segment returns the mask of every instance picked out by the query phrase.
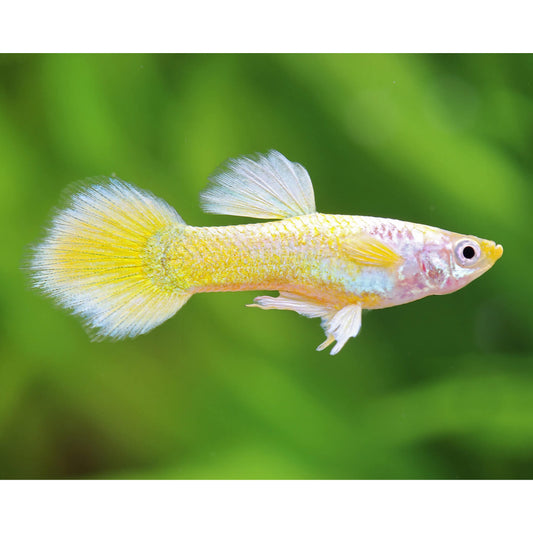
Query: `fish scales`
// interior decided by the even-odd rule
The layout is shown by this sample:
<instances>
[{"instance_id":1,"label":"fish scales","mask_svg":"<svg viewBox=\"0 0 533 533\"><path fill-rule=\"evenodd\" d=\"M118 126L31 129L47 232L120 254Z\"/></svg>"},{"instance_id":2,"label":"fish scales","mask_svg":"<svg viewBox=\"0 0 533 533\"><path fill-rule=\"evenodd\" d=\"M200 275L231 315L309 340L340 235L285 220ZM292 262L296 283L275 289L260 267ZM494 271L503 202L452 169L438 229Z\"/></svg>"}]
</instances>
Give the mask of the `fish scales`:
<instances>
[{"instance_id":1,"label":"fish scales","mask_svg":"<svg viewBox=\"0 0 533 533\"><path fill-rule=\"evenodd\" d=\"M194 292L211 292L249 290L292 290L297 293L308 292L311 288L314 298L342 307L338 301L354 303L370 296L366 287L358 285L358 276L365 268L347 259L340 250L338 242L348 234L363 231L379 233L385 226L379 218L373 222L362 217L316 214L267 223L217 227L199 227L187 226L178 238L168 231L168 238L174 241L169 245L166 257L161 260L167 264L169 278L176 273L182 281L176 287ZM375 293L383 293L390 285L392 276L388 267L381 270L384 287L376 289ZM386 230L394 242L393 228Z\"/></svg>"}]
</instances>

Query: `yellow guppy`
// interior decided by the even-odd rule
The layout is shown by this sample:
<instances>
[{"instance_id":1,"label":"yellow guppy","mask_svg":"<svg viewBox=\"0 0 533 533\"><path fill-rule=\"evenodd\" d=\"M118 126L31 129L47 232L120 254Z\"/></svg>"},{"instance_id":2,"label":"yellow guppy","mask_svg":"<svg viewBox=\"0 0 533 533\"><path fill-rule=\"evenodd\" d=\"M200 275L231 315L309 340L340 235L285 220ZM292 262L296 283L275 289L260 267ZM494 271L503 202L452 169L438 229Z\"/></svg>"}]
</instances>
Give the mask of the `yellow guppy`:
<instances>
[{"instance_id":1,"label":"yellow guppy","mask_svg":"<svg viewBox=\"0 0 533 533\"><path fill-rule=\"evenodd\" d=\"M205 292L259 290L278 290L279 296L258 296L251 305L264 309L291 310L308 317L320 317L327 337L318 351L337 341L331 352L335 354L360 330L362 309L378 309L406 303L429 295L450 293L464 286L488 270L503 253L502 246L487 240L455 233L424 225L377 217L320 214L316 212L313 188L308 173L300 164L291 162L278 152L272 150L267 154L230 160L224 169L213 177L211 185L200 196L206 212L277 220L273 222L217 227L195 227L186 224L171 206L150 193L114 178L80 188L71 198L68 205L55 216L44 240L35 247L30 266L34 284L82 319L100 337L119 339L146 333L176 313L194 293Z\"/></svg>"}]
</instances>

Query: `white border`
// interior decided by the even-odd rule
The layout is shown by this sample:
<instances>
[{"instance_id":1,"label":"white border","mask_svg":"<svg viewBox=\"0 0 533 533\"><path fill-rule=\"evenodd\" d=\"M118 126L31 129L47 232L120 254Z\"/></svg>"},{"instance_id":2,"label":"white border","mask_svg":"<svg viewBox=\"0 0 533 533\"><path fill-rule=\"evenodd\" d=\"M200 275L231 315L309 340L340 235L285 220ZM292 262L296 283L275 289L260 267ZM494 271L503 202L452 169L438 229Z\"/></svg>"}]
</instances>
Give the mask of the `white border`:
<instances>
[{"instance_id":1,"label":"white border","mask_svg":"<svg viewBox=\"0 0 533 533\"><path fill-rule=\"evenodd\" d=\"M188 481L15 481L0 483L1 512L0 527L2 531L65 531L78 533L116 531L133 532L194 531L299 532L319 531L328 532L420 531L426 533L511 531L515 533L531 531L531 482L434 481Z\"/></svg>"},{"instance_id":2,"label":"white border","mask_svg":"<svg viewBox=\"0 0 533 533\"><path fill-rule=\"evenodd\" d=\"M8 2L2 7L0 27L0 52L504 52L533 51L531 40L531 9L528 2L509 0L505 3L456 0L441 1L333 0L326 2L275 0L264 2L185 0L140 2L108 0L95 0L91 2L30 1Z\"/></svg>"}]
</instances>

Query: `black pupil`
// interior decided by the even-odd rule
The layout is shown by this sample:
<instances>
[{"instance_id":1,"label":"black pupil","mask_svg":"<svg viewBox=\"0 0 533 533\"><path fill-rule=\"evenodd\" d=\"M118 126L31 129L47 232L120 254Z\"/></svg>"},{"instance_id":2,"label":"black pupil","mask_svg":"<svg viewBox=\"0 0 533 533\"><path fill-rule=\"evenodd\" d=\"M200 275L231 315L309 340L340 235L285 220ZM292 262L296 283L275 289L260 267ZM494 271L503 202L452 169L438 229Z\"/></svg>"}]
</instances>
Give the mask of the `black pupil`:
<instances>
[{"instance_id":1,"label":"black pupil","mask_svg":"<svg viewBox=\"0 0 533 533\"><path fill-rule=\"evenodd\" d=\"M471 246L465 246L462 252L464 258L468 259L472 259L475 255L475 251L473 247Z\"/></svg>"}]
</instances>

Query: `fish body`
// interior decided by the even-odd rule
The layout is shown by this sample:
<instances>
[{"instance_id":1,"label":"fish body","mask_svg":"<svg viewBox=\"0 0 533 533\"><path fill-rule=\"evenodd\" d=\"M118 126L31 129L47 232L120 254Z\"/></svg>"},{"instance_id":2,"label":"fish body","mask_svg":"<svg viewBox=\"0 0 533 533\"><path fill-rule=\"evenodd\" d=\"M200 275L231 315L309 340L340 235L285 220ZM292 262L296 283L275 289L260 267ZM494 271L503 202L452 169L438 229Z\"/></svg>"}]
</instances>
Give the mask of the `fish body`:
<instances>
[{"instance_id":1,"label":"fish body","mask_svg":"<svg viewBox=\"0 0 533 533\"><path fill-rule=\"evenodd\" d=\"M337 353L350 337L356 336L360 329L362 309L378 309L406 303L433 294L446 294L459 289L488 270L504 251L493 242L424 225L377 217L320 214L316 212L311 182L305 169L273 151L255 160L246 158L230 161L226 169L214 177L211 186L201 195L205 211L277 220L272 222L212 227L188 226L171 207L147 192L115 179L83 189L73 197L69 206L58 214L45 240L36 247L32 267L35 284L79 315L102 336L118 338L145 333L172 315L195 293L254 290L279 291L279 297L258 296L252 305L264 309L290 309L308 317L320 317L327 336L319 350L336 341L331 353Z\"/></svg>"},{"instance_id":2,"label":"fish body","mask_svg":"<svg viewBox=\"0 0 533 533\"><path fill-rule=\"evenodd\" d=\"M172 226L166 233L157 235L158 245L164 247L166 256L164 261L155 262L154 269L174 286L192 293L255 290L279 290L308 295L321 302L333 305L362 303L364 309L377 309L406 303L429 295L449 292L460 288L460 281L451 275L448 258L439 254L440 249L446 250L464 236L423 225L383 218L315 213L267 223L214 227ZM389 261L378 259L366 263L354 255L346 245L355 236L356 243L359 235L369 236L386 245L393 254Z\"/></svg>"}]
</instances>

